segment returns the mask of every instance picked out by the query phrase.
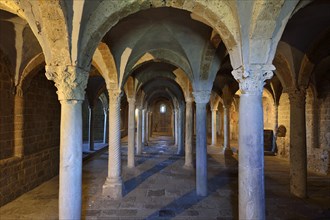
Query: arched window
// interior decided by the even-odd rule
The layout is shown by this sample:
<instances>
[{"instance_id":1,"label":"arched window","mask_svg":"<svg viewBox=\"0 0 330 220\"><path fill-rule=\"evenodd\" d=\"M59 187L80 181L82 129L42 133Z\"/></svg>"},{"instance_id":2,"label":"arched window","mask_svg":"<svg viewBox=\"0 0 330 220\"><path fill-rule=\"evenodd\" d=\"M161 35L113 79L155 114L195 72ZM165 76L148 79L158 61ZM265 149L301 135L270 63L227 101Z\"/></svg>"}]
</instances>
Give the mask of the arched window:
<instances>
[{"instance_id":1,"label":"arched window","mask_svg":"<svg viewBox=\"0 0 330 220\"><path fill-rule=\"evenodd\" d=\"M165 113L166 111L166 105L165 104L161 104L160 107L160 113Z\"/></svg>"}]
</instances>

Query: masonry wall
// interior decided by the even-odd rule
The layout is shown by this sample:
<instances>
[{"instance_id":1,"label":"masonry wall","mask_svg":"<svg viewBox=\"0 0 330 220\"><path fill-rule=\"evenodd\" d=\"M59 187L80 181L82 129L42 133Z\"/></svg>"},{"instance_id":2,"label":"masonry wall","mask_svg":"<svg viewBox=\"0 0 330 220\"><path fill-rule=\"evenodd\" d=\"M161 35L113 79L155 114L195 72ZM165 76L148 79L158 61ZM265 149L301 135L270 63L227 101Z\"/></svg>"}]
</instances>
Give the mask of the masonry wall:
<instances>
[{"instance_id":1,"label":"masonry wall","mask_svg":"<svg viewBox=\"0 0 330 220\"><path fill-rule=\"evenodd\" d=\"M330 161L329 157L330 147L330 81L323 83L322 87L319 90L318 98L315 98L311 92L307 93L306 106L307 144L308 166L309 170L322 174L326 174L330 173Z\"/></svg>"},{"instance_id":2,"label":"masonry wall","mask_svg":"<svg viewBox=\"0 0 330 220\"><path fill-rule=\"evenodd\" d=\"M290 144L290 105L288 95L287 93L283 93L280 98L278 109L278 126L282 126L285 128L286 132L284 137L277 137L277 141L276 141L278 152L278 156L282 157L283 158L289 158Z\"/></svg>"},{"instance_id":3,"label":"masonry wall","mask_svg":"<svg viewBox=\"0 0 330 220\"><path fill-rule=\"evenodd\" d=\"M46 79L44 72L40 72L33 79L30 86L24 95L23 116L24 125L23 128L23 157L11 157L0 160L0 167L1 171L0 180L0 206L5 204L53 177L58 174L59 164L59 143L60 121L60 105L57 99L56 90L54 84ZM4 95L1 90L1 101ZM8 100L9 104L13 100ZM9 112L14 113L10 110L6 110ZM0 148L4 148L2 144Z\"/></svg>"},{"instance_id":4,"label":"masonry wall","mask_svg":"<svg viewBox=\"0 0 330 220\"><path fill-rule=\"evenodd\" d=\"M167 102L157 102L153 107L153 118L152 131L155 132L163 132L168 134L172 134L172 110ZM165 104L166 108L166 112L165 113L161 113L160 110L160 106L163 104Z\"/></svg>"},{"instance_id":5,"label":"masonry wall","mask_svg":"<svg viewBox=\"0 0 330 220\"><path fill-rule=\"evenodd\" d=\"M104 114L102 102L98 99L96 106L94 108L94 141L98 142L103 141L104 129Z\"/></svg>"},{"instance_id":6,"label":"masonry wall","mask_svg":"<svg viewBox=\"0 0 330 220\"><path fill-rule=\"evenodd\" d=\"M3 57L0 57L0 115L0 160L8 158L14 156L14 96L12 90L12 84L10 75L9 70L4 63Z\"/></svg>"}]
</instances>

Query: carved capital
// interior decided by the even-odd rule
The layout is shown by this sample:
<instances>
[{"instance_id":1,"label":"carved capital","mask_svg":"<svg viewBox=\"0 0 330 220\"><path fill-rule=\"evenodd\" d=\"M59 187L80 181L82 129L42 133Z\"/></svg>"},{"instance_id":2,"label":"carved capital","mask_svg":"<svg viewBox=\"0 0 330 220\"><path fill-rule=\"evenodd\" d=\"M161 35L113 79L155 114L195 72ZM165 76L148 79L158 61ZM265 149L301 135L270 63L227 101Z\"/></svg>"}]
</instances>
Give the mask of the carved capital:
<instances>
[{"instance_id":1,"label":"carved capital","mask_svg":"<svg viewBox=\"0 0 330 220\"><path fill-rule=\"evenodd\" d=\"M238 81L240 89L242 94L262 94L263 89L265 82L265 80L270 79L272 78L275 67L272 65L259 65L256 64L252 65L245 65L238 68L232 71L232 74L237 81Z\"/></svg>"},{"instance_id":2,"label":"carved capital","mask_svg":"<svg viewBox=\"0 0 330 220\"><path fill-rule=\"evenodd\" d=\"M122 95L123 95L122 91L119 89L108 89L109 97L110 104L114 103L118 103L116 104L120 103Z\"/></svg>"},{"instance_id":3,"label":"carved capital","mask_svg":"<svg viewBox=\"0 0 330 220\"><path fill-rule=\"evenodd\" d=\"M203 90L194 92L193 93L195 100L196 103L203 103L205 104L209 102L211 91Z\"/></svg>"},{"instance_id":4,"label":"carved capital","mask_svg":"<svg viewBox=\"0 0 330 220\"><path fill-rule=\"evenodd\" d=\"M298 107L305 108L306 100L306 89L302 88L298 89L294 88L295 89L289 89L288 91L290 103L290 105L294 105Z\"/></svg>"},{"instance_id":5,"label":"carved capital","mask_svg":"<svg viewBox=\"0 0 330 220\"><path fill-rule=\"evenodd\" d=\"M134 98L127 98L127 102L131 105L134 105L136 103L136 99Z\"/></svg>"},{"instance_id":6,"label":"carved capital","mask_svg":"<svg viewBox=\"0 0 330 220\"><path fill-rule=\"evenodd\" d=\"M212 108L211 111L214 112L218 111L218 110L217 106L216 108Z\"/></svg>"},{"instance_id":7,"label":"carved capital","mask_svg":"<svg viewBox=\"0 0 330 220\"><path fill-rule=\"evenodd\" d=\"M85 96L85 90L87 86L89 72L85 70L75 66L46 66L46 76L48 80L54 81L57 88L58 100L84 100Z\"/></svg>"},{"instance_id":8,"label":"carved capital","mask_svg":"<svg viewBox=\"0 0 330 220\"><path fill-rule=\"evenodd\" d=\"M185 101L187 102L185 103L192 103L194 101L193 97L187 97Z\"/></svg>"}]
</instances>

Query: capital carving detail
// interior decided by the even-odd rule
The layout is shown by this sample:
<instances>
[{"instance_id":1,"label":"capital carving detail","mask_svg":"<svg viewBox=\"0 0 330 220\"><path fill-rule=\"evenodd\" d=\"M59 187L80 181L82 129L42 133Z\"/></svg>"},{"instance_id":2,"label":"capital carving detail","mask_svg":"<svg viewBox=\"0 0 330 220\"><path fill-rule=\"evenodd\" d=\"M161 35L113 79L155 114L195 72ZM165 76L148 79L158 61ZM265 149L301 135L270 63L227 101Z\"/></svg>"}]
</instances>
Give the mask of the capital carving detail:
<instances>
[{"instance_id":1,"label":"capital carving detail","mask_svg":"<svg viewBox=\"0 0 330 220\"><path fill-rule=\"evenodd\" d=\"M123 95L122 91L119 89L108 89L109 97L110 104L115 103L120 103L122 95Z\"/></svg>"},{"instance_id":2,"label":"capital carving detail","mask_svg":"<svg viewBox=\"0 0 330 220\"><path fill-rule=\"evenodd\" d=\"M290 105L294 105L301 108L305 108L306 102L306 89L302 88L298 89L292 89L288 90L289 97L290 103Z\"/></svg>"},{"instance_id":3,"label":"capital carving detail","mask_svg":"<svg viewBox=\"0 0 330 220\"><path fill-rule=\"evenodd\" d=\"M238 81L240 89L243 95L244 94L262 94L263 88L266 80L272 78L275 67L272 65L262 65L255 64L251 65L247 65L241 66L238 68L232 71L232 74L237 81Z\"/></svg>"},{"instance_id":4,"label":"capital carving detail","mask_svg":"<svg viewBox=\"0 0 330 220\"><path fill-rule=\"evenodd\" d=\"M185 101L187 102L185 103L192 103L194 101L193 97L187 97Z\"/></svg>"},{"instance_id":5,"label":"capital carving detail","mask_svg":"<svg viewBox=\"0 0 330 220\"><path fill-rule=\"evenodd\" d=\"M89 72L85 70L75 66L51 66L47 65L46 68L46 76L48 80L54 81L57 88L58 100L84 100L85 96L85 90L87 86Z\"/></svg>"},{"instance_id":6,"label":"capital carving detail","mask_svg":"<svg viewBox=\"0 0 330 220\"><path fill-rule=\"evenodd\" d=\"M193 93L195 100L196 103L204 103L204 104L208 103L210 98L211 92L211 91L206 90L203 90L194 92Z\"/></svg>"}]
</instances>

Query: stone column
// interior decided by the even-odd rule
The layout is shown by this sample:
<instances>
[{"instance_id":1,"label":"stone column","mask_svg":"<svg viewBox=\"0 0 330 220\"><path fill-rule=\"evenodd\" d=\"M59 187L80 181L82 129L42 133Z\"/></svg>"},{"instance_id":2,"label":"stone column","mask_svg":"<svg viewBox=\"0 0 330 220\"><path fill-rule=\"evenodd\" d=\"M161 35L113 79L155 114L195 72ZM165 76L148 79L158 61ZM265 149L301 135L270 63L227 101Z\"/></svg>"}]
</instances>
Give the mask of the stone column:
<instances>
[{"instance_id":1,"label":"stone column","mask_svg":"<svg viewBox=\"0 0 330 220\"><path fill-rule=\"evenodd\" d=\"M108 127L107 125L107 121L108 109L106 108L103 109L104 113L104 130L103 137L103 141L104 145L106 143L107 135L107 127Z\"/></svg>"},{"instance_id":2,"label":"stone column","mask_svg":"<svg viewBox=\"0 0 330 220\"><path fill-rule=\"evenodd\" d=\"M14 112L15 110L14 119L15 130L14 137L15 135L14 141L15 145L15 149L14 153L16 157L22 157L24 153L23 150L24 150L23 145L23 139L24 119L24 103L23 92L20 90L19 92L18 90L15 96L15 101Z\"/></svg>"},{"instance_id":3,"label":"stone column","mask_svg":"<svg viewBox=\"0 0 330 220\"><path fill-rule=\"evenodd\" d=\"M94 151L94 106L89 106L89 149L90 151Z\"/></svg>"},{"instance_id":4,"label":"stone column","mask_svg":"<svg viewBox=\"0 0 330 220\"><path fill-rule=\"evenodd\" d=\"M141 155L142 151L142 110L139 108L137 108L138 113L137 118L137 136L136 140L137 146L136 153L137 155Z\"/></svg>"},{"instance_id":5,"label":"stone column","mask_svg":"<svg viewBox=\"0 0 330 220\"><path fill-rule=\"evenodd\" d=\"M109 122L109 148L108 171L108 176L103 186L103 195L107 196L114 199L118 199L122 197L123 186L122 182L121 171L121 149L120 143L121 139L120 122L120 101L122 93L119 89L109 89Z\"/></svg>"},{"instance_id":6,"label":"stone column","mask_svg":"<svg viewBox=\"0 0 330 220\"><path fill-rule=\"evenodd\" d=\"M206 105L209 101L210 95L210 91L198 91L193 93L196 104L196 125L197 123L196 130L196 191L198 196L207 196L207 149L206 116Z\"/></svg>"},{"instance_id":7,"label":"stone column","mask_svg":"<svg viewBox=\"0 0 330 220\"><path fill-rule=\"evenodd\" d=\"M212 112L212 146L215 146L217 143L217 125L216 121L217 111L219 109L215 108L211 110Z\"/></svg>"},{"instance_id":8,"label":"stone column","mask_svg":"<svg viewBox=\"0 0 330 220\"><path fill-rule=\"evenodd\" d=\"M224 112L224 144L223 151L231 151L230 142L230 110L231 104L225 104L224 106L223 104Z\"/></svg>"},{"instance_id":9,"label":"stone column","mask_svg":"<svg viewBox=\"0 0 330 220\"><path fill-rule=\"evenodd\" d=\"M178 144L178 111L179 110L175 109L174 114L174 121L175 135L175 146L179 145Z\"/></svg>"},{"instance_id":10,"label":"stone column","mask_svg":"<svg viewBox=\"0 0 330 220\"><path fill-rule=\"evenodd\" d=\"M239 110L239 219L256 219L261 220L265 219L265 204L264 181L264 158L263 135L263 117L262 94L265 79L266 80L271 78L273 74L272 71L276 68L272 65L246 65L232 71L232 74L239 83L241 94L240 99Z\"/></svg>"},{"instance_id":11,"label":"stone column","mask_svg":"<svg viewBox=\"0 0 330 220\"><path fill-rule=\"evenodd\" d=\"M172 135L172 136L174 139L175 142L175 113L176 112L172 111L171 120Z\"/></svg>"},{"instance_id":12,"label":"stone column","mask_svg":"<svg viewBox=\"0 0 330 220\"><path fill-rule=\"evenodd\" d=\"M306 90L303 88L299 89L295 89L289 92L290 108L290 192L294 195L301 198L305 198L307 193L306 189L307 187L307 159L306 136L306 121L305 110Z\"/></svg>"},{"instance_id":13,"label":"stone column","mask_svg":"<svg viewBox=\"0 0 330 220\"><path fill-rule=\"evenodd\" d=\"M53 80L57 89L58 98L61 104L60 155L59 180L59 219L81 219L82 194L82 101L84 100L85 90L88 78L88 72L77 67L71 66L46 66L46 76L49 80Z\"/></svg>"},{"instance_id":14,"label":"stone column","mask_svg":"<svg viewBox=\"0 0 330 220\"><path fill-rule=\"evenodd\" d=\"M133 98L128 98L129 107L128 120L128 150L127 163L127 167L131 168L135 167L135 148L134 150L135 146L135 99Z\"/></svg>"},{"instance_id":15,"label":"stone column","mask_svg":"<svg viewBox=\"0 0 330 220\"><path fill-rule=\"evenodd\" d=\"M142 138L142 147L144 146L145 142L145 136L146 126L145 128L146 120L146 110L144 109L142 109L142 126L141 124L142 128L142 132L141 130L142 134L141 132Z\"/></svg>"},{"instance_id":16,"label":"stone column","mask_svg":"<svg viewBox=\"0 0 330 220\"><path fill-rule=\"evenodd\" d=\"M192 105L193 99L191 98L187 98L186 103L186 116L185 127L186 125L185 133L186 131L185 140L185 163L184 167L190 169L194 168L193 167L193 155L192 142L193 124L193 118Z\"/></svg>"},{"instance_id":17,"label":"stone column","mask_svg":"<svg viewBox=\"0 0 330 220\"><path fill-rule=\"evenodd\" d=\"M183 117L184 107L182 106L180 106L178 110L178 117L177 126L178 130L177 135L178 140L177 142L178 146L177 153L179 155L183 155L184 153L184 146L183 129L184 131L183 124Z\"/></svg>"},{"instance_id":18,"label":"stone column","mask_svg":"<svg viewBox=\"0 0 330 220\"><path fill-rule=\"evenodd\" d=\"M148 145L149 137L149 111L147 111L146 114L146 124L145 139L145 144Z\"/></svg>"},{"instance_id":19,"label":"stone column","mask_svg":"<svg viewBox=\"0 0 330 220\"><path fill-rule=\"evenodd\" d=\"M277 131L278 129L278 104L274 104L274 124L273 139L272 148L272 152L275 152L276 148Z\"/></svg>"}]
</instances>

